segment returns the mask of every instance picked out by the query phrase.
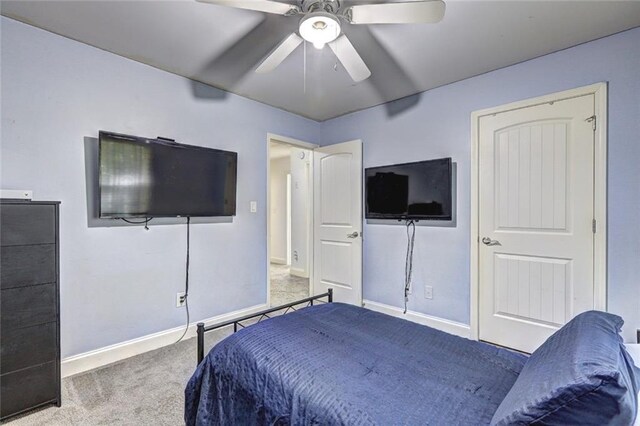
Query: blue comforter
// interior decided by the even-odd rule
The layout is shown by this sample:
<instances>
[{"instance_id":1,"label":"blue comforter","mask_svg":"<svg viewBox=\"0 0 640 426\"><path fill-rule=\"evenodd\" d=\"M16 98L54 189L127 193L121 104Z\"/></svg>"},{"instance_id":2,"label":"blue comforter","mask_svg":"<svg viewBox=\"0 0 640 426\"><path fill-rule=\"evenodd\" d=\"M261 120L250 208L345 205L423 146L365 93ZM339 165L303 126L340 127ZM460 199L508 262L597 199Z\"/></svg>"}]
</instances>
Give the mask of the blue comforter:
<instances>
[{"instance_id":1,"label":"blue comforter","mask_svg":"<svg viewBox=\"0 0 640 426\"><path fill-rule=\"evenodd\" d=\"M216 345L199 366L186 387L185 420L188 425L339 425L476 425L489 424L494 413L516 379L526 360L525 356L513 352L448 334L434 329L351 305L332 303L307 308L262 322L237 332Z\"/></svg>"}]
</instances>

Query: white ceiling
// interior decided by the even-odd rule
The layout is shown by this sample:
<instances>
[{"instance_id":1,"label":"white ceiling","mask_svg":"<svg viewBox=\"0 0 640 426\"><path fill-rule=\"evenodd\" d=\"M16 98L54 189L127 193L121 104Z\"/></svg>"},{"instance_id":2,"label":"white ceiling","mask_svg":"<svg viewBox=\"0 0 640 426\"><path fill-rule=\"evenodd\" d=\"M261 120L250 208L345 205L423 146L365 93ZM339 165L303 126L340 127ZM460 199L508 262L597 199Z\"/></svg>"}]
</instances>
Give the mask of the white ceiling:
<instances>
[{"instance_id":1,"label":"white ceiling","mask_svg":"<svg viewBox=\"0 0 640 426\"><path fill-rule=\"evenodd\" d=\"M259 75L252 70L281 39L297 28L299 18L276 16L183 0L163 1L144 0L128 1L22 1L2 1L1 14L132 59L177 74L320 121L407 96L635 27L640 26L640 1L448 1L444 20L436 24L345 26L344 30L372 71L372 77L355 85L327 47L319 52L308 45L305 82L303 47L299 48L272 73ZM194 83L192 95L200 97L212 96L211 91L201 90Z\"/></svg>"}]
</instances>

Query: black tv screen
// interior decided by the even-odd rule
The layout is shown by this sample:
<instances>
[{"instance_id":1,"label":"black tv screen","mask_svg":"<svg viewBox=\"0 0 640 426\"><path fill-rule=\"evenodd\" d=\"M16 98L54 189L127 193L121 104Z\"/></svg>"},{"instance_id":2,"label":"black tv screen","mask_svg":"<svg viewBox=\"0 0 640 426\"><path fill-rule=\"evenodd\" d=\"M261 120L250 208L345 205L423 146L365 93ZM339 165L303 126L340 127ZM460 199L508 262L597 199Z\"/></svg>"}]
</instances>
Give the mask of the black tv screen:
<instances>
[{"instance_id":1,"label":"black tv screen","mask_svg":"<svg viewBox=\"0 0 640 426\"><path fill-rule=\"evenodd\" d=\"M150 139L101 131L99 135L99 209L101 218L152 217L203 216L233 216L236 212L237 153L214 149L181 144L161 139Z\"/></svg>"},{"instance_id":2,"label":"black tv screen","mask_svg":"<svg viewBox=\"0 0 640 426\"><path fill-rule=\"evenodd\" d=\"M365 215L367 219L402 219L425 220L452 220L452 163L450 158L433 160L369 168L365 169L366 201L366 211Z\"/></svg>"}]
</instances>

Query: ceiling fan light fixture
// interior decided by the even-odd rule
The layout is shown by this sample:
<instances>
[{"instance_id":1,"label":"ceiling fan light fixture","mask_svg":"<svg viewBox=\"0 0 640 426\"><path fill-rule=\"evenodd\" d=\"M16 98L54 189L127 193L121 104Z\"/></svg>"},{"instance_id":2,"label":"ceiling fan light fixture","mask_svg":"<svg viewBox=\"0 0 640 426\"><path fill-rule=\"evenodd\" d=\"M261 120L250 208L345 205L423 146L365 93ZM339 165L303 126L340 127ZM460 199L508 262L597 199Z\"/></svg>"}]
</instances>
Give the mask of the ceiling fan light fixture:
<instances>
[{"instance_id":1,"label":"ceiling fan light fixture","mask_svg":"<svg viewBox=\"0 0 640 426\"><path fill-rule=\"evenodd\" d=\"M300 21L299 30L300 36L305 40L312 43L316 49L322 49L326 43L329 43L335 40L341 33L341 27L337 17L328 13L322 12L315 12L306 16Z\"/></svg>"}]
</instances>

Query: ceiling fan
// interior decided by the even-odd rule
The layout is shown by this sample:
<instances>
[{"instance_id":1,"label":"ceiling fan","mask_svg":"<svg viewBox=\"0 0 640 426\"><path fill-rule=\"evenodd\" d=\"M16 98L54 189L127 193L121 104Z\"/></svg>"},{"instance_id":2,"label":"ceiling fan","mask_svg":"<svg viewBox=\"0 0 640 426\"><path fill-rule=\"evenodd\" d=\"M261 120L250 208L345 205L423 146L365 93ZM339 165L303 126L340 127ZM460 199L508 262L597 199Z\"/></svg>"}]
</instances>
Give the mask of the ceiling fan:
<instances>
[{"instance_id":1,"label":"ceiling fan","mask_svg":"<svg viewBox=\"0 0 640 426\"><path fill-rule=\"evenodd\" d=\"M372 73L342 30L342 23L358 25L369 24L435 23L443 18L445 11L445 3L440 0L413 1L394 3L358 4L351 6L343 6L340 0L299 0L298 5L270 0L196 0L200 2L293 17L300 17L298 33L294 32L283 39L279 44L258 66L255 71L259 73L265 73L273 70L279 65L305 40L313 44L316 49L323 49L327 43L353 80L357 82L367 79Z\"/></svg>"}]
</instances>

